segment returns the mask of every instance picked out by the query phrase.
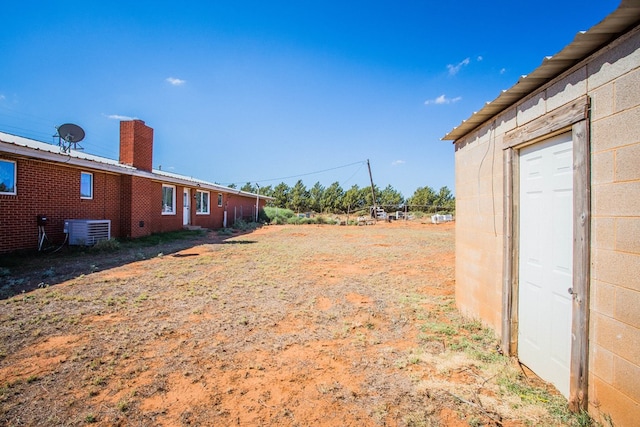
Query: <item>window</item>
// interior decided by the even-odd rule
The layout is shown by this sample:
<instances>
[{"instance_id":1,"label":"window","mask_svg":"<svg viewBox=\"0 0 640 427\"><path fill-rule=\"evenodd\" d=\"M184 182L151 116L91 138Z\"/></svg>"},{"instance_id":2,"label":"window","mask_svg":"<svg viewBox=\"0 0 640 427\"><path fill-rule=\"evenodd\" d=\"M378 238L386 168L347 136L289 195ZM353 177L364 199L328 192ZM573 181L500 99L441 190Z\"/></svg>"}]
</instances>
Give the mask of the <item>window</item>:
<instances>
[{"instance_id":1,"label":"window","mask_svg":"<svg viewBox=\"0 0 640 427\"><path fill-rule=\"evenodd\" d=\"M196 214L200 214L202 215L210 213L209 204L210 195L208 191L204 191L196 190Z\"/></svg>"},{"instance_id":2,"label":"window","mask_svg":"<svg viewBox=\"0 0 640 427\"><path fill-rule=\"evenodd\" d=\"M223 195L224 194L220 193L218 195L218 207L222 207L223 203Z\"/></svg>"},{"instance_id":3,"label":"window","mask_svg":"<svg viewBox=\"0 0 640 427\"><path fill-rule=\"evenodd\" d=\"M162 189L162 215L175 215L176 211L176 196L175 198L176 190L176 186L166 185L163 184Z\"/></svg>"},{"instance_id":4,"label":"window","mask_svg":"<svg viewBox=\"0 0 640 427\"><path fill-rule=\"evenodd\" d=\"M93 174L86 172L81 172L80 185L80 195L81 199L93 199Z\"/></svg>"},{"instance_id":5,"label":"window","mask_svg":"<svg viewBox=\"0 0 640 427\"><path fill-rule=\"evenodd\" d=\"M0 194L5 194L16 195L16 162L7 160L0 160Z\"/></svg>"}]
</instances>

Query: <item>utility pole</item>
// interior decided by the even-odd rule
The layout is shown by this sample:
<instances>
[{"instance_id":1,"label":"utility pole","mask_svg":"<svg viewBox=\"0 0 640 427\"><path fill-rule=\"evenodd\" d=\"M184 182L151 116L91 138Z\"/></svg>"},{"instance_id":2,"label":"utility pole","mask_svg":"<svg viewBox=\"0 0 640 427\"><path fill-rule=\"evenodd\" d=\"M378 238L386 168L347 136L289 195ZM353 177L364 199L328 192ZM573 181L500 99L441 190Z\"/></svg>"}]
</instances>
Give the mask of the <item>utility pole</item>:
<instances>
[{"instance_id":1,"label":"utility pole","mask_svg":"<svg viewBox=\"0 0 640 427\"><path fill-rule=\"evenodd\" d=\"M375 193L375 189L373 180L371 170L369 159L367 159L367 164L370 178L373 206L373 216L376 221L377 221L377 207Z\"/></svg>"}]
</instances>

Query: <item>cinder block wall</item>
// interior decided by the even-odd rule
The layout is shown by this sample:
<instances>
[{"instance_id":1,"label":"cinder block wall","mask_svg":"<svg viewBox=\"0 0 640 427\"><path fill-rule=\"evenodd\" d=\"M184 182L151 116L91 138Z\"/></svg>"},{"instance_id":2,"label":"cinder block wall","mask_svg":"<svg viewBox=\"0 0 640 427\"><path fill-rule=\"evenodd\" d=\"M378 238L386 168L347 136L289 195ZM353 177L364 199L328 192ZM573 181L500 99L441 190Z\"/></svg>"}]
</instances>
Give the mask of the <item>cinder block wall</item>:
<instances>
[{"instance_id":1,"label":"cinder block wall","mask_svg":"<svg viewBox=\"0 0 640 427\"><path fill-rule=\"evenodd\" d=\"M472 318L480 319L501 334L502 259L503 255L503 215L502 200L503 190L502 173L503 169L502 136L506 125L495 122L488 125L456 142L455 165L456 173L456 301L458 309L465 315Z\"/></svg>"},{"instance_id":2,"label":"cinder block wall","mask_svg":"<svg viewBox=\"0 0 640 427\"><path fill-rule=\"evenodd\" d=\"M616 426L636 426L640 417L640 27L636 29L624 42L607 51L586 66L587 83L592 102L592 118L591 122L592 202L591 286L589 401L591 413L599 415L610 414Z\"/></svg>"},{"instance_id":3,"label":"cinder block wall","mask_svg":"<svg viewBox=\"0 0 640 427\"><path fill-rule=\"evenodd\" d=\"M456 142L456 300L461 313L482 319L501 333L502 255L502 138L506 132L541 116L584 95L591 98L591 256L589 350L589 412L600 422L607 426L606 417L611 417L615 426L635 426L640 418L640 27L636 29L571 72L553 82L495 118L495 124L488 124Z\"/></svg>"}]
</instances>

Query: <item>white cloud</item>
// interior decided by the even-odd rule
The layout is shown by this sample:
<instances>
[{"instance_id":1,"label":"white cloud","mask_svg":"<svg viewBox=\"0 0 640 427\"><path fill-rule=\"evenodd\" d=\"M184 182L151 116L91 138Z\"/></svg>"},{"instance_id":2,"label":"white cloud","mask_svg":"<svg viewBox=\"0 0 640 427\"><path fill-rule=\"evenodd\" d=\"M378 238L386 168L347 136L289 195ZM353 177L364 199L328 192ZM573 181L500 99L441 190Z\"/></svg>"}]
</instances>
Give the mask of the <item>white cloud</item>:
<instances>
[{"instance_id":1,"label":"white cloud","mask_svg":"<svg viewBox=\"0 0 640 427\"><path fill-rule=\"evenodd\" d=\"M438 105L455 103L456 102L460 101L463 97L448 98L443 94L437 98L425 101L425 105L430 105L434 104Z\"/></svg>"},{"instance_id":2,"label":"white cloud","mask_svg":"<svg viewBox=\"0 0 640 427\"><path fill-rule=\"evenodd\" d=\"M478 63L479 62L483 60L483 57L482 56L478 56L477 59Z\"/></svg>"},{"instance_id":3,"label":"white cloud","mask_svg":"<svg viewBox=\"0 0 640 427\"><path fill-rule=\"evenodd\" d=\"M6 96L2 94L0 94L0 100L2 100L6 99Z\"/></svg>"},{"instance_id":4,"label":"white cloud","mask_svg":"<svg viewBox=\"0 0 640 427\"><path fill-rule=\"evenodd\" d=\"M407 163L403 160L396 160L392 162L391 165L394 166L403 165L401 164Z\"/></svg>"},{"instance_id":5,"label":"white cloud","mask_svg":"<svg viewBox=\"0 0 640 427\"><path fill-rule=\"evenodd\" d=\"M135 120L138 118L134 117L133 117L115 114L107 115L102 114L105 116L109 119L114 120L119 120L124 121Z\"/></svg>"},{"instance_id":6,"label":"white cloud","mask_svg":"<svg viewBox=\"0 0 640 427\"><path fill-rule=\"evenodd\" d=\"M502 68L500 71L500 73L501 75L505 73L506 72L506 68Z\"/></svg>"},{"instance_id":7,"label":"white cloud","mask_svg":"<svg viewBox=\"0 0 640 427\"><path fill-rule=\"evenodd\" d=\"M467 66L470 62L470 58L465 58L465 59L456 65L452 65L452 64L447 65L447 69L449 70L449 75L455 75L460 71L462 67Z\"/></svg>"},{"instance_id":8,"label":"white cloud","mask_svg":"<svg viewBox=\"0 0 640 427\"><path fill-rule=\"evenodd\" d=\"M177 86L185 85L186 81L181 79L172 77L169 77L165 80L172 85Z\"/></svg>"}]
</instances>

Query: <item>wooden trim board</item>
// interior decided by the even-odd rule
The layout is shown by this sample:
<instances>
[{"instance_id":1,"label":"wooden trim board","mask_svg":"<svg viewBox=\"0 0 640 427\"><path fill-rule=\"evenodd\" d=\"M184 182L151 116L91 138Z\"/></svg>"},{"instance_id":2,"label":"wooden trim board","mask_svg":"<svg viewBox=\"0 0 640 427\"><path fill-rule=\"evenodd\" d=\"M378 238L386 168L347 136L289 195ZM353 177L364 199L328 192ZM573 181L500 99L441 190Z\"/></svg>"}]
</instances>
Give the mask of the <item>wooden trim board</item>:
<instances>
[{"instance_id":1,"label":"wooden trim board","mask_svg":"<svg viewBox=\"0 0 640 427\"><path fill-rule=\"evenodd\" d=\"M501 343L504 354L512 356L517 355L518 313L519 206L519 150L524 147L549 138L570 129L572 133L573 149L573 264L572 290L573 294L569 406L572 411L587 410L588 401L589 315L591 218L590 205L590 138L589 131L590 99L586 95L506 134L503 140L504 189L504 241L502 316L502 336Z\"/></svg>"}]
</instances>

